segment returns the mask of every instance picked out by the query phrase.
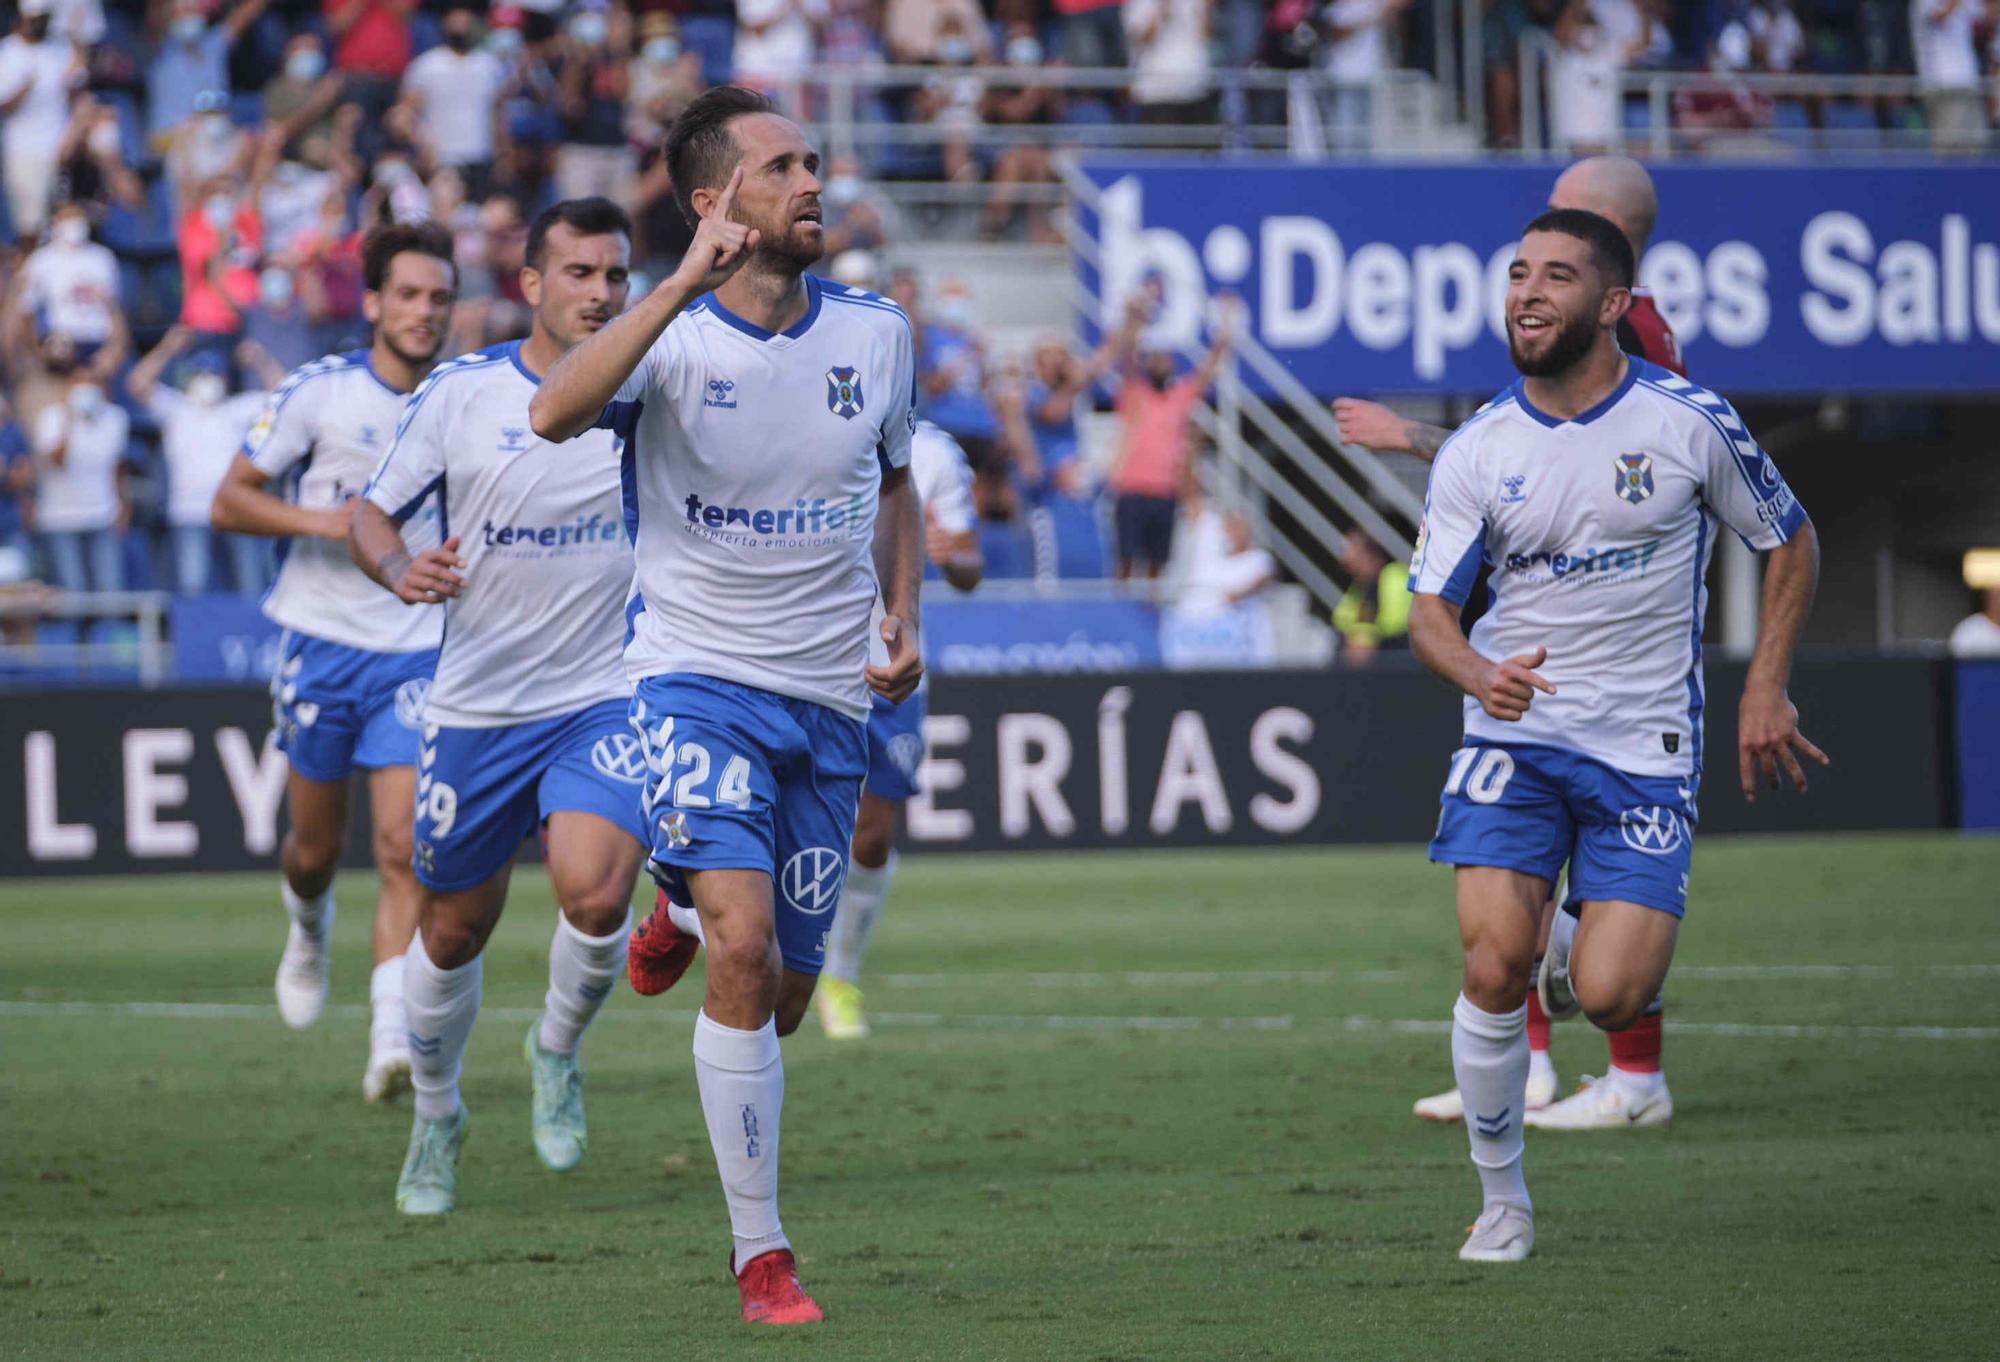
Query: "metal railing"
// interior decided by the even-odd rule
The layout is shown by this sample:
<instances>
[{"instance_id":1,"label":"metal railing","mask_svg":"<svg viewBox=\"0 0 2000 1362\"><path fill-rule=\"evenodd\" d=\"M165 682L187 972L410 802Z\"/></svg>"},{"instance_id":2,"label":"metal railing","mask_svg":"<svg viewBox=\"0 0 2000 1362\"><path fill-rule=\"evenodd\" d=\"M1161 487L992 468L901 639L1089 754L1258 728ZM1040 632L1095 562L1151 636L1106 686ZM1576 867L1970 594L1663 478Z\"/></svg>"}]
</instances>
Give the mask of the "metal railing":
<instances>
[{"instance_id":1,"label":"metal railing","mask_svg":"<svg viewBox=\"0 0 2000 1362\"><path fill-rule=\"evenodd\" d=\"M78 670L134 673L142 686L157 687L171 678L172 651L165 629L171 594L157 591L96 592L52 592L45 595L16 592L0 597L0 620L130 620L135 624L135 637L102 641L0 643L0 684L20 688L45 678L58 684L70 681Z\"/></svg>"}]
</instances>

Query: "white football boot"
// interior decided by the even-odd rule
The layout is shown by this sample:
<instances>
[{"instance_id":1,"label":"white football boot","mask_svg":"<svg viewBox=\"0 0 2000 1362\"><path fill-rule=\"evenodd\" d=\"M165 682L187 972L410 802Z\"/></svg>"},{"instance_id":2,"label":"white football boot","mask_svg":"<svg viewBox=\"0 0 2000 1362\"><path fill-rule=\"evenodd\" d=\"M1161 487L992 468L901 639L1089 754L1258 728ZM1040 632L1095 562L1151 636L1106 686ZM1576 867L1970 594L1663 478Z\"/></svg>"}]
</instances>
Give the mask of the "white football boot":
<instances>
[{"instance_id":1,"label":"white football boot","mask_svg":"<svg viewBox=\"0 0 2000 1362\"><path fill-rule=\"evenodd\" d=\"M329 990L330 957L329 946L334 909L328 904L318 933L308 933L295 922L290 925L286 944L275 979L276 998L281 1017L291 1028L300 1029L312 1026L322 1014Z\"/></svg>"},{"instance_id":2,"label":"white football boot","mask_svg":"<svg viewBox=\"0 0 2000 1362\"><path fill-rule=\"evenodd\" d=\"M1673 1118L1673 1102L1663 1078L1658 1083L1645 1085L1626 1081L1614 1073L1600 1080L1583 1075L1583 1085L1577 1092L1540 1110L1525 1113L1523 1125L1538 1129L1569 1131L1667 1126Z\"/></svg>"},{"instance_id":3,"label":"white football boot","mask_svg":"<svg viewBox=\"0 0 2000 1362\"><path fill-rule=\"evenodd\" d=\"M1504 1202L1488 1207L1470 1228L1468 1236L1458 1255L1461 1260L1475 1262L1515 1262L1525 1260L1532 1251L1534 1236L1532 1213L1519 1207Z\"/></svg>"}]
</instances>

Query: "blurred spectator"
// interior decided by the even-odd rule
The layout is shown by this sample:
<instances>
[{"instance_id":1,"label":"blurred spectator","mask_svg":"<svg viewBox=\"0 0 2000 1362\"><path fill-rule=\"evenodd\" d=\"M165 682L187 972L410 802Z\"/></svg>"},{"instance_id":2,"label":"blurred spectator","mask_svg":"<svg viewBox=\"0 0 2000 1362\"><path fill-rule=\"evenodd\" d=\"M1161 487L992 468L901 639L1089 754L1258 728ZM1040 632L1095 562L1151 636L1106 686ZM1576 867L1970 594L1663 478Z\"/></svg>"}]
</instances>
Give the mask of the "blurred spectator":
<instances>
[{"instance_id":1,"label":"blurred spectator","mask_svg":"<svg viewBox=\"0 0 2000 1362\"><path fill-rule=\"evenodd\" d=\"M1320 21L1326 36L1322 66L1325 74L1339 85L1334 91L1330 129L1333 150L1364 150L1372 144L1373 87L1390 65L1386 30L1408 7L1412 0L1337 0L1325 8Z\"/></svg>"},{"instance_id":2,"label":"blurred spectator","mask_svg":"<svg viewBox=\"0 0 2000 1362\"><path fill-rule=\"evenodd\" d=\"M1170 557L1179 504L1190 480L1191 413L1218 373L1229 344L1234 307L1224 305L1207 354L1196 369L1176 381L1172 353L1158 349L1145 349L1125 372L1115 405L1121 425L1119 451L1107 482L1115 501L1117 577L1156 578Z\"/></svg>"},{"instance_id":3,"label":"blurred spectator","mask_svg":"<svg viewBox=\"0 0 2000 1362\"><path fill-rule=\"evenodd\" d=\"M819 29L819 64L835 66L856 66L880 64L886 57L879 25L879 5L876 0L828 0L827 18Z\"/></svg>"},{"instance_id":4,"label":"blurred spectator","mask_svg":"<svg viewBox=\"0 0 2000 1362\"><path fill-rule=\"evenodd\" d=\"M1953 153L1975 152L1983 148L1986 137L1985 115L1979 86L1980 68L1974 45L1974 29L1981 16L1979 0L1911 0L1909 9L1913 50L1934 151Z\"/></svg>"},{"instance_id":5,"label":"blurred spectator","mask_svg":"<svg viewBox=\"0 0 2000 1362\"><path fill-rule=\"evenodd\" d=\"M110 250L91 241L89 222L81 204L67 203L58 208L50 225L48 243L29 254L15 278L9 318L10 352L23 355L50 338L62 341L72 362L86 369L99 384L106 383L130 355L130 334L119 302L118 263Z\"/></svg>"},{"instance_id":6,"label":"blurred spectator","mask_svg":"<svg viewBox=\"0 0 2000 1362\"><path fill-rule=\"evenodd\" d=\"M1049 144L1023 142L997 147L988 179L991 186L980 232L988 238L999 238L1010 228L1023 196L1016 187L1052 181ZM988 87L982 100L981 117L986 124L997 127L1052 127L1062 123L1064 104L1062 91L1048 86L1026 85L1015 87L996 85ZM1045 54L1032 22L1016 21L1008 27L1002 56L1008 67L1026 70L1042 66ZM1027 204L1029 235L1035 241L1053 240L1047 204L1036 201Z\"/></svg>"},{"instance_id":7,"label":"blurred spectator","mask_svg":"<svg viewBox=\"0 0 2000 1362\"><path fill-rule=\"evenodd\" d=\"M126 162L117 110L84 93L76 96L70 121L59 148L59 168L54 198L56 203L73 202L80 204L93 226L102 227L114 206L135 214L144 207L144 183Z\"/></svg>"},{"instance_id":8,"label":"blurred spectator","mask_svg":"<svg viewBox=\"0 0 2000 1362\"><path fill-rule=\"evenodd\" d=\"M302 160L280 160L264 179L255 202L264 227L264 250L269 256L288 256L298 251L318 227L328 196L339 196L343 201L349 185L347 174ZM274 156L276 139L283 135L273 131L265 152ZM315 147L316 153L325 153L324 143Z\"/></svg>"},{"instance_id":9,"label":"blurred spectator","mask_svg":"<svg viewBox=\"0 0 2000 1362\"><path fill-rule=\"evenodd\" d=\"M53 0L51 14L51 34L56 38L87 49L103 41L108 33L101 0Z\"/></svg>"},{"instance_id":10,"label":"blurred spectator","mask_svg":"<svg viewBox=\"0 0 2000 1362\"><path fill-rule=\"evenodd\" d=\"M658 148L675 116L704 89L701 71L701 57L685 45L673 15L660 11L650 11L640 19L638 52L630 67L630 81L627 98L627 130L632 141L647 149Z\"/></svg>"},{"instance_id":11,"label":"blurred spectator","mask_svg":"<svg viewBox=\"0 0 2000 1362\"><path fill-rule=\"evenodd\" d=\"M281 263L267 262L258 275L257 298L244 314L243 342L237 351L239 366L246 369L275 368L282 375L317 358L329 349L320 342L320 328L300 292L294 272Z\"/></svg>"},{"instance_id":12,"label":"blurred spectator","mask_svg":"<svg viewBox=\"0 0 2000 1362\"><path fill-rule=\"evenodd\" d=\"M1411 596L1406 565L1393 561L1368 534L1357 528L1347 533L1338 559L1350 579L1350 584L1333 611L1332 622L1342 641L1342 657L1352 664L1363 664L1379 650L1407 648Z\"/></svg>"},{"instance_id":13,"label":"blurred spectator","mask_svg":"<svg viewBox=\"0 0 2000 1362\"><path fill-rule=\"evenodd\" d=\"M32 514L33 461L26 435L17 421L5 394L0 392L0 549L28 553L30 546L28 535Z\"/></svg>"},{"instance_id":14,"label":"blurred spectator","mask_svg":"<svg viewBox=\"0 0 2000 1362\"><path fill-rule=\"evenodd\" d=\"M1125 0L1052 0L1060 35L1060 56L1071 66L1089 68L1124 68L1128 61L1122 14Z\"/></svg>"},{"instance_id":15,"label":"blurred spectator","mask_svg":"<svg viewBox=\"0 0 2000 1362\"><path fill-rule=\"evenodd\" d=\"M1954 657L2000 657L2000 587L1991 587L1983 593L1983 609L1968 616L1956 625L1949 636L1950 651Z\"/></svg>"},{"instance_id":16,"label":"blurred spectator","mask_svg":"<svg viewBox=\"0 0 2000 1362\"><path fill-rule=\"evenodd\" d=\"M340 77L328 74L326 54L319 35L309 31L290 36L280 72L263 87L262 95L265 117L286 132L286 155L310 156L305 144L319 139L331 138L334 132L334 114L343 86Z\"/></svg>"},{"instance_id":17,"label":"blurred spectator","mask_svg":"<svg viewBox=\"0 0 2000 1362\"><path fill-rule=\"evenodd\" d=\"M1032 374L1019 391L1018 403L1001 402L1003 421L1009 428L1010 443L1028 448L1015 454L1028 490L1037 499L1053 494L1081 500L1093 491L1080 460L1078 405L1108 373L1129 368L1132 350L1144 317L1144 306L1135 298L1128 306L1122 327L1107 335L1088 359L1076 356L1062 338L1046 338L1036 346L1032 359Z\"/></svg>"},{"instance_id":18,"label":"blurred spectator","mask_svg":"<svg viewBox=\"0 0 2000 1362\"><path fill-rule=\"evenodd\" d=\"M164 151L170 136L194 114L197 97L208 91L229 91L229 53L258 20L269 0L238 0L219 23L210 23L208 0L173 0L170 17L147 70L148 140L154 151Z\"/></svg>"},{"instance_id":19,"label":"blurred spectator","mask_svg":"<svg viewBox=\"0 0 2000 1362\"><path fill-rule=\"evenodd\" d=\"M1199 496L1189 496L1189 541L1177 595L1163 623L1161 639L1164 657L1169 667L1239 667L1271 665L1275 648L1264 594L1279 576L1276 561L1269 552L1257 546L1248 520L1238 512L1222 512Z\"/></svg>"},{"instance_id":20,"label":"blurred spectator","mask_svg":"<svg viewBox=\"0 0 2000 1362\"><path fill-rule=\"evenodd\" d=\"M399 95L401 79L411 60L412 46L409 18L418 0L322 0L323 16L335 42L330 64L343 78L343 95L357 105L363 115L358 143L364 160L371 160L382 142L382 120Z\"/></svg>"},{"instance_id":21,"label":"blurred spectator","mask_svg":"<svg viewBox=\"0 0 2000 1362\"><path fill-rule=\"evenodd\" d=\"M65 400L47 406L37 419L34 434L36 521L57 585L67 591L122 589L124 581L120 537L131 521L124 463L131 423L124 409L109 400L99 380L80 366L68 373Z\"/></svg>"},{"instance_id":22,"label":"blurred spectator","mask_svg":"<svg viewBox=\"0 0 2000 1362\"><path fill-rule=\"evenodd\" d=\"M477 13L469 3L457 0L442 20L443 43L415 58L403 76L402 98L417 129L419 142L431 167L457 170L473 198L483 198L490 183L497 144L501 137L500 111L508 77L507 67L493 53L477 46Z\"/></svg>"},{"instance_id":23,"label":"blurred spectator","mask_svg":"<svg viewBox=\"0 0 2000 1362\"><path fill-rule=\"evenodd\" d=\"M934 123L946 135L940 147L942 178L957 181L978 179L978 166L973 157L972 142L980 126L984 82L971 72L979 51L972 38L983 33L983 29L967 29L962 15L952 11L939 22L934 64L940 71L909 96L904 109L905 121Z\"/></svg>"},{"instance_id":24,"label":"blurred spectator","mask_svg":"<svg viewBox=\"0 0 2000 1362\"><path fill-rule=\"evenodd\" d=\"M974 310L969 290L961 280L947 280L940 286L935 302L923 320L918 372L920 414L953 436L964 450L975 477L975 495L983 519L1005 519L1009 508L1008 470L998 444L999 422L986 394L987 381L985 348L976 334Z\"/></svg>"},{"instance_id":25,"label":"blurred spectator","mask_svg":"<svg viewBox=\"0 0 2000 1362\"><path fill-rule=\"evenodd\" d=\"M248 173L254 146L250 137L233 123L228 110L228 96L222 89L201 92L188 119L171 133L166 154L166 172L176 211L186 208L201 185L216 179L238 180Z\"/></svg>"},{"instance_id":26,"label":"blurred spectator","mask_svg":"<svg viewBox=\"0 0 2000 1362\"><path fill-rule=\"evenodd\" d=\"M821 198L824 226L825 258L830 260L849 250L879 251L889 245L896 234L891 227L898 221L895 205L863 177L861 165L857 157L845 153L833 156L826 169Z\"/></svg>"},{"instance_id":27,"label":"blurred spectator","mask_svg":"<svg viewBox=\"0 0 2000 1362\"><path fill-rule=\"evenodd\" d=\"M977 0L885 0L882 36L891 62L902 64L966 65L991 59L992 39Z\"/></svg>"},{"instance_id":28,"label":"blurred spectator","mask_svg":"<svg viewBox=\"0 0 2000 1362\"><path fill-rule=\"evenodd\" d=\"M69 120L70 91L83 84L86 73L82 54L68 42L50 36L50 0L20 0L17 30L0 42L0 159L3 163L7 203L16 236L27 242L39 236L48 219L64 133Z\"/></svg>"},{"instance_id":29,"label":"blurred spectator","mask_svg":"<svg viewBox=\"0 0 2000 1362\"><path fill-rule=\"evenodd\" d=\"M230 179L219 177L206 183L202 196L184 210L176 239L183 277L182 323L213 341L230 340L240 333L243 322L241 310L255 299L258 283L256 266L262 252L262 223L253 201L240 195Z\"/></svg>"},{"instance_id":30,"label":"blurred spectator","mask_svg":"<svg viewBox=\"0 0 2000 1362\"><path fill-rule=\"evenodd\" d=\"M555 163L555 187L558 200L601 195L621 204L631 200L637 163L625 133L625 111L627 76L622 50L615 46L609 14L599 1L590 0L570 18L564 34L552 40L562 138Z\"/></svg>"},{"instance_id":31,"label":"blurred spectator","mask_svg":"<svg viewBox=\"0 0 2000 1362\"><path fill-rule=\"evenodd\" d=\"M660 140L655 139L649 146L642 161L633 206L634 235L631 249L635 266L651 274L656 279L665 277L678 265L692 239L692 229L673 197L671 178Z\"/></svg>"},{"instance_id":32,"label":"blurred spectator","mask_svg":"<svg viewBox=\"0 0 2000 1362\"><path fill-rule=\"evenodd\" d=\"M1630 61L1650 44L1650 18L1629 5L1601 6L1597 0L1567 0L1553 31L1557 47L1549 67L1550 126L1557 145L1575 153L1603 152L1617 147L1623 139L1623 120L1619 78Z\"/></svg>"},{"instance_id":33,"label":"blurred spectator","mask_svg":"<svg viewBox=\"0 0 2000 1362\"><path fill-rule=\"evenodd\" d=\"M188 352L195 338L185 327L175 327L133 368L127 379L128 393L160 423L168 484L165 512L170 534L176 591L197 595L209 590L214 545L219 537L230 556L236 589L249 595L264 587L264 545L261 539L245 535L217 534L210 525L210 507L218 486L265 402L267 391L249 391L230 398L220 357L209 353L195 358L182 392L160 382L168 365ZM283 380L284 373L269 365L258 377L270 388Z\"/></svg>"},{"instance_id":34,"label":"blurred spectator","mask_svg":"<svg viewBox=\"0 0 2000 1362\"><path fill-rule=\"evenodd\" d=\"M798 82L813 63L815 52L815 27L827 18L826 0L736 0L737 25L734 52L734 83L761 90L795 113L804 113Z\"/></svg>"},{"instance_id":35,"label":"blurred spectator","mask_svg":"<svg viewBox=\"0 0 2000 1362\"><path fill-rule=\"evenodd\" d=\"M678 7L682 40L701 60L701 74L704 86L725 83L732 79L737 20L737 0L682 0Z\"/></svg>"},{"instance_id":36,"label":"blurred spectator","mask_svg":"<svg viewBox=\"0 0 2000 1362\"><path fill-rule=\"evenodd\" d=\"M1124 0L1122 17L1131 52L1131 96L1143 125L1185 125L1214 123L1218 104L1211 85L1208 40L1209 0Z\"/></svg>"}]
</instances>

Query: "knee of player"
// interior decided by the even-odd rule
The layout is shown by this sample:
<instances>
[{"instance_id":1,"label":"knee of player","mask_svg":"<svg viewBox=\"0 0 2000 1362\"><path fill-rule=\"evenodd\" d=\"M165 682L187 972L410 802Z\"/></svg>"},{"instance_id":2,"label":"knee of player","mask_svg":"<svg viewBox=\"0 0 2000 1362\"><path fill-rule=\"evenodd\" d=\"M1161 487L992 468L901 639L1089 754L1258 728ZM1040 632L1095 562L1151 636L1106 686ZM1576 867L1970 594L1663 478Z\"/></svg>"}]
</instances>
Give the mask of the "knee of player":
<instances>
[{"instance_id":1,"label":"knee of player","mask_svg":"<svg viewBox=\"0 0 2000 1362\"><path fill-rule=\"evenodd\" d=\"M1483 1010L1495 1012L1511 1011L1525 1002L1533 963L1528 960L1517 960L1492 947L1480 947L1466 952L1464 967L1464 991L1468 999Z\"/></svg>"},{"instance_id":2,"label":"knee of player","mask_svg":"<svg viewBox=\"0 0 2000 1362\"><path fill-rule=\"evenodd\" d=\"M305 826L294 826L287 834L286 858L295 868L309 874L321 874L336 869L342 850L341 840L337 832Z\"/></svg>"},{"instance_id":3,"label":"knee of player","mask_svg":"<svg viewBox=\"0 0 2000 1362\"><path fill-rule=\"evenodd\" d=\"M433 916L421 929L425 952L436 966L445 969L458 968L476 958L482 951L490 930L489 924Z\"/></svg>"},{"instance_id":4,"label":"knee of player","mask_svg":"<svg viewBox=\"0 0 2000 1362\"><path fill-rule=\"evenodd\" d=\"M1644 1013L1650 1001L1650 993L1637 988L1620 988L1598 992L1589 991L1580 986L1575 989L1578 1001L1589 1021L1599 1029L1612 1032L1625 1030L1637 1022Z\"/></svg>"},{"instance_id":5,"label":"knee of player","mask_svg":"<svg viewBox=\"0 0 2000 1362\"><path fill-rule=\"evenodd\" d=\"M852 845L852 859L856 864L873 869L878 869L886 864L892 845L892 830L890 826L857 825Z\"/></svg>"},{"instance_id":6,"label":"knee of player","mask_svg":"<svg viewBox=\"0 0 2000 1362\"><path fill-rule=\"evenodd\" d=\"M587 936L602 937L620 929L630 912L631 884L618 882L616 876L610 876L576 893L562 897L562 912L575 929Z\"/></svg>"},{"instance_id":7,"label":"knee of player","mask_svg":"<svg viewBox=\"0 0 2000 1362\"><path fill-rule=\"evenodd\" d=\"M373 853L378 868L387 871L409 871L414 857L414 838L411 824L404 820L391 820L375 828L373 836Z\"/></svg>"}]
</instances>

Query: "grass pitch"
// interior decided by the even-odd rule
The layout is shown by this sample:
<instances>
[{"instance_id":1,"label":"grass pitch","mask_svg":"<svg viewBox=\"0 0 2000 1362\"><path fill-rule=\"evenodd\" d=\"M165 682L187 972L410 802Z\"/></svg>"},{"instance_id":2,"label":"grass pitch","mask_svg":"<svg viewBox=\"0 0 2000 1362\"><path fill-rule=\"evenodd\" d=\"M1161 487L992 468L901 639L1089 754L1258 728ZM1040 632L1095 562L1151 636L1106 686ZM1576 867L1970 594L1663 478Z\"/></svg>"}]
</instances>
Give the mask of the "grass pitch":
<instances>
[{"instance_id":1,"label":"grass pitch","mask_svg":"<svg viewBox=\"0 0 2000 1362\"><path fill-rule=\"evenodd\" d=\"M661 1001L617 993L585 1045L591 1152L574 1174L547 1174L531 1155L521 1038L543 989L551 904L540 872L524 872L492 948L465 1088L472 1119L457 1213L442 1223L401 1220L391 1201L410 1116L361 1104L369 883L342 880L333 1010L314 1031L287 1032L271 1009L270 980L283 936L273 876L0 883L0 1355L39 1358L1304 1358L1963 1359L1995 1356L2000 1304L2000 841L1941 837L1704 841L1670 1001L1667 1063L1679 1115L1671 1130L1529 1137L1540 1242L1528 1265L1470 1268L1453 1255L1478 1202L1462 1129L1415 1122L1410 1101L1450 1082L1445 1024L1457 977L1449 876L1413 849L906 860L866 980L876 1037L837 1047L808 1027L788 1043L782 1208L807 1284L831 1314L822 1329L767 1335L736 1323L725 1214L706 1144L688 1053L699 973ZM1567 1023L1555 1039L1564 1084L1604 1063L1600 1037Z\"/></svg>"}]
</instances>

